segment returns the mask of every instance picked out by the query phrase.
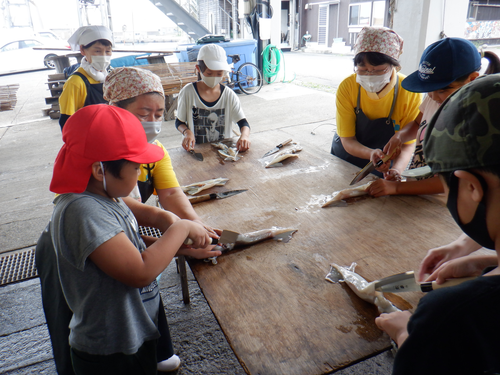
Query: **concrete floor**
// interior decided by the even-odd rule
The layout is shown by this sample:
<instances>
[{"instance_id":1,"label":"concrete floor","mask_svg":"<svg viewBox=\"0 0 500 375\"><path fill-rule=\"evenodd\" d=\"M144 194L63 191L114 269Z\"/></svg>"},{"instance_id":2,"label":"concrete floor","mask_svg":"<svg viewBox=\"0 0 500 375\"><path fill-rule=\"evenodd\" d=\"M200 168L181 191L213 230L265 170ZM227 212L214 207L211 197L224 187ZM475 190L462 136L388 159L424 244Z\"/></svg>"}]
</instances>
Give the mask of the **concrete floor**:
<instances>
[{"instance_id":1,"label":"concrete floor","mask_svg":"<svg viewBox=\"0 0 500 375\"><path fill-rule=\"evenodd\" d=\"M53 162L62 142L57 121L42 117L41 109L46 107L44 97L49 96L46 83L48 70L0 77L0 85L20 83L17 106L14 110L0 113L0 161L0 254L33 247L51 215L53 194L48 190ZM266 85L258 95L240 97L245 113L254 133L279 128L297 129L307 127L317 136L317 147L328 155L335 125L335 90L341 79L352 72L352 56L346 56L287 53L285 57L287 73L294 72L295 82ZM175 349L183 362L178 374L245 374L227 342L192 274L189 272L191 303L184 306L178 276L173 263L164 272L160 283ZM38 278L0 287L0 374L56 374L42 308ZM336 372L340 375L355 374L390 374L393 360L392 353L386 352ZM167 149L180 146L181 137L171 121L165 123L159 139Z\"/></svg>"}]
</instances>

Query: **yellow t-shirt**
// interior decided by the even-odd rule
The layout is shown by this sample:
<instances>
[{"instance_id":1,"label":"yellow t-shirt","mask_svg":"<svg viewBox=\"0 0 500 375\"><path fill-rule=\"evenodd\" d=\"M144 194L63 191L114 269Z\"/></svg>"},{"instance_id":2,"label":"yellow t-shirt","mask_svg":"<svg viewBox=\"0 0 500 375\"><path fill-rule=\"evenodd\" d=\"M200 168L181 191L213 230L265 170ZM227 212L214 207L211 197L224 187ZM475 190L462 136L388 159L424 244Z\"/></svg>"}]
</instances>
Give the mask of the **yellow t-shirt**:
<instances>
[{"instance_id":1,"label":"yellow t-shirt","mask_svg":"<svg viewBox=\"0 0 500 375\"><path fill-rule=\"evenodd\" d=\"M359 84L356 81L356 75L353 74L342 81L336 93L336 101L337 113L336 117L337 125L337 132L340 137L354 137L356 134L356 118L355 109L357 104L357 100ZM422 99L422 94L409 92L402 88L401 81L406 77L398 72L399 80L398 95L392 117L394 129L397 132L417 117ZM360 93L360 106L363 112L371 121L380 118L386 118L389 114L393 100L394 94L394 88L386 95L378 100L368 96L368 94L365 89L361 88Z\"/></svg>"},{"instance_id":2,"label":"yellow t-shirt","mask_svg":"<svg viewBox=\"0 0 500 375\"><path fill-rule=\"evenodd\" d=\"M150 174L153 179L153 185L155 189L154 195L157 189L166 189L180 186L176 177L171 161L170 157L167 151L161 143L157 139L155 144L162 148L164 152L164 157L159 161L155 163L147 164L142 164L140 168L141 172L138 178L138 181L145 182L148 178L148 173L147 168L152 167Z\"/></svg>"},{"instance_id":3,"label":"yellow t-shirt","mask_svg":"<svg viewBox=\"0 0 500 375\"><path fill-rule=\"evenodd\" d=\"M71 75L64 84L62 93L59 98L60 113L66 115L70 116L83 107L87 96L87 92L85 84L79 76L75 75ZM81 66L76 70L87 78L90 84L96 84L101 83L88 75L88 74Z\"/></svg>"}]
</instances>

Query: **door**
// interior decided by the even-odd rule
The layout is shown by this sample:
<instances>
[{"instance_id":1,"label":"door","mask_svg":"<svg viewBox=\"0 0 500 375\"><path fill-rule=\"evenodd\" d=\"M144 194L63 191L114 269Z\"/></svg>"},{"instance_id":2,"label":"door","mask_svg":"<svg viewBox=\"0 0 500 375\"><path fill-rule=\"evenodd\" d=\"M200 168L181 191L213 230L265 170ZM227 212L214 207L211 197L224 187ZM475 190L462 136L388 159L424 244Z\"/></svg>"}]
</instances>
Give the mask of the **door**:
<instances>
[{"instance_id":1,"label":"door","mask_svg":"<svg viewBox=\"0 0 500 375\"><path fill-rule=\"evenodd\" d=\"M324 5L319 5L318 26L318 45L323 46L327 46L328 28L329 9L329 5L327 4L322 4Z\"/></svg>"}]
</instances>

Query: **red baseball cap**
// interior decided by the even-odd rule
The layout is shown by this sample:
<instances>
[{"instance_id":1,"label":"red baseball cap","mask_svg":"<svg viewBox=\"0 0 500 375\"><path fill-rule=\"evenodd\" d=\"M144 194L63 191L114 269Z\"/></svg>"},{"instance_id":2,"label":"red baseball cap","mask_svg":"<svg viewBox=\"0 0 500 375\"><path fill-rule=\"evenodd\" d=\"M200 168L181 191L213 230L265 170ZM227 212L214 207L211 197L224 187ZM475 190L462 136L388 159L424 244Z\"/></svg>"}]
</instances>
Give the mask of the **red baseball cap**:
<instances>
[{"instance_id":1,"label":"red baseball cap","mask_svg":"<svg viewBox=\"0 0 500 375\"><path fill-rule=\"evenodd\" d=\"M91 174L91 167L94 162L101 161L111 161L123 159L142 164L152 163L161 160L164 156L163 150L158 146L148 143L144 130L139 120L131 113L121 108L104 104L86 106L70 116L63 129L62 136L64 143L57 156L54 164L53 175L50 186L50 191L60 194L71 193L81 193L86 190Z\"/></svg>"}]
</instances>

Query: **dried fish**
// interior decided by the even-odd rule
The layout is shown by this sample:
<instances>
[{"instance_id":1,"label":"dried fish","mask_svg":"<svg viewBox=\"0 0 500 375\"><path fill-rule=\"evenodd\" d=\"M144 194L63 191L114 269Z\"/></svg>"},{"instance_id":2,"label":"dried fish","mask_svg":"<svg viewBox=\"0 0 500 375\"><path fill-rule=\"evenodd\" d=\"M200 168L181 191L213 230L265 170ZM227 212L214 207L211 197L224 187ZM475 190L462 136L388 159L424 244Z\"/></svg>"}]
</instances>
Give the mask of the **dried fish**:
<instances>
[{"instance_id":1,"label":"dried fish","mask_svg":"<svg viewBox=\"0 0 500 375\"><path fill-rule=\"evenodd\" d=\"M333 192L331 196L326 198L326 200L323 204L322 207L334 206L341 205L346 202L342 200L349 198L360 196L368 194L367 190L369 186L374 182L372 181L362 185L358 186L354 188L350 188L339 191Z\"/></svg>"},{"instance_id":2,"label":"dried fish","mask_svg":"<svg viewBox=\"0 0 500 375\"><path fill-rule=\"evenodd\" d=\"M222 186L226 184L226 182L230 179L220 177L218 178L204 181L184 186L181 186L181 188L184 192L185 193L190 195L194 195L198 193L203 190L205 190L215 186Z\"/></svg>"},{"instance_id":3,"label":"dried fish","mask_svg":"<svg viewBox=\"0 0 500 375\"><path fill-rule=\"evenodd\" d=\"M357 296L368 302L376 305L380 313L388 313L400 310L384 297L383 293L375 290L374 282L369 283L362 277L354 271L357 264L353 262L350 267L345 267L332 263L330 272L326 275L325 279L333 283L336 283L341 281L346 282L348 286L352 289Z\"/></svg>"},{"instance_id":4,"label":"dried fish","mask_svg":"<svg viewBox=\"0 0 500 375\"><path fill-rule=\"evenodd\" d=\"M235 161L239 160L242 156L238 156L238 152L240 152L235 148L237 147L230 147L223 143L221 142L217 142L219 143L212 143L211 145L219 149L218 151L221 156L223 156L225 161Z\"/></svg>"},{"instance_id":5,"label":"dried fish","mask_svg":"<svg viewBox=\"0 0 500 375\"><path fill-rule=\"evenodd\" d=\"M274 156L273 159L266 164L265 168L277 167L282 166L282 161L288 158L298 158L297 152L301 152L303 148L299 145L298 144L294 146L293 147L279 153Z\"/></svg>"},{"instance_id":6,"label":"dried fish","mask_svg":"<svg viewBox=\"0 0 500 375\"><path fill-rule=\"evenodd\" d=\"M224 252L230 251L236 247L240 247L254 244L263 241L267 239L271 239L277 241L281 241L287 243L292 239L292 235L298 230L292 228L272 227L272 228L260 230L252 232L244 233L240 233L234 243L219 244L215 249ZM213 264L217 264L216 257L212 257L207 259L213 262Z\"/></svg>"}]
</instances>

